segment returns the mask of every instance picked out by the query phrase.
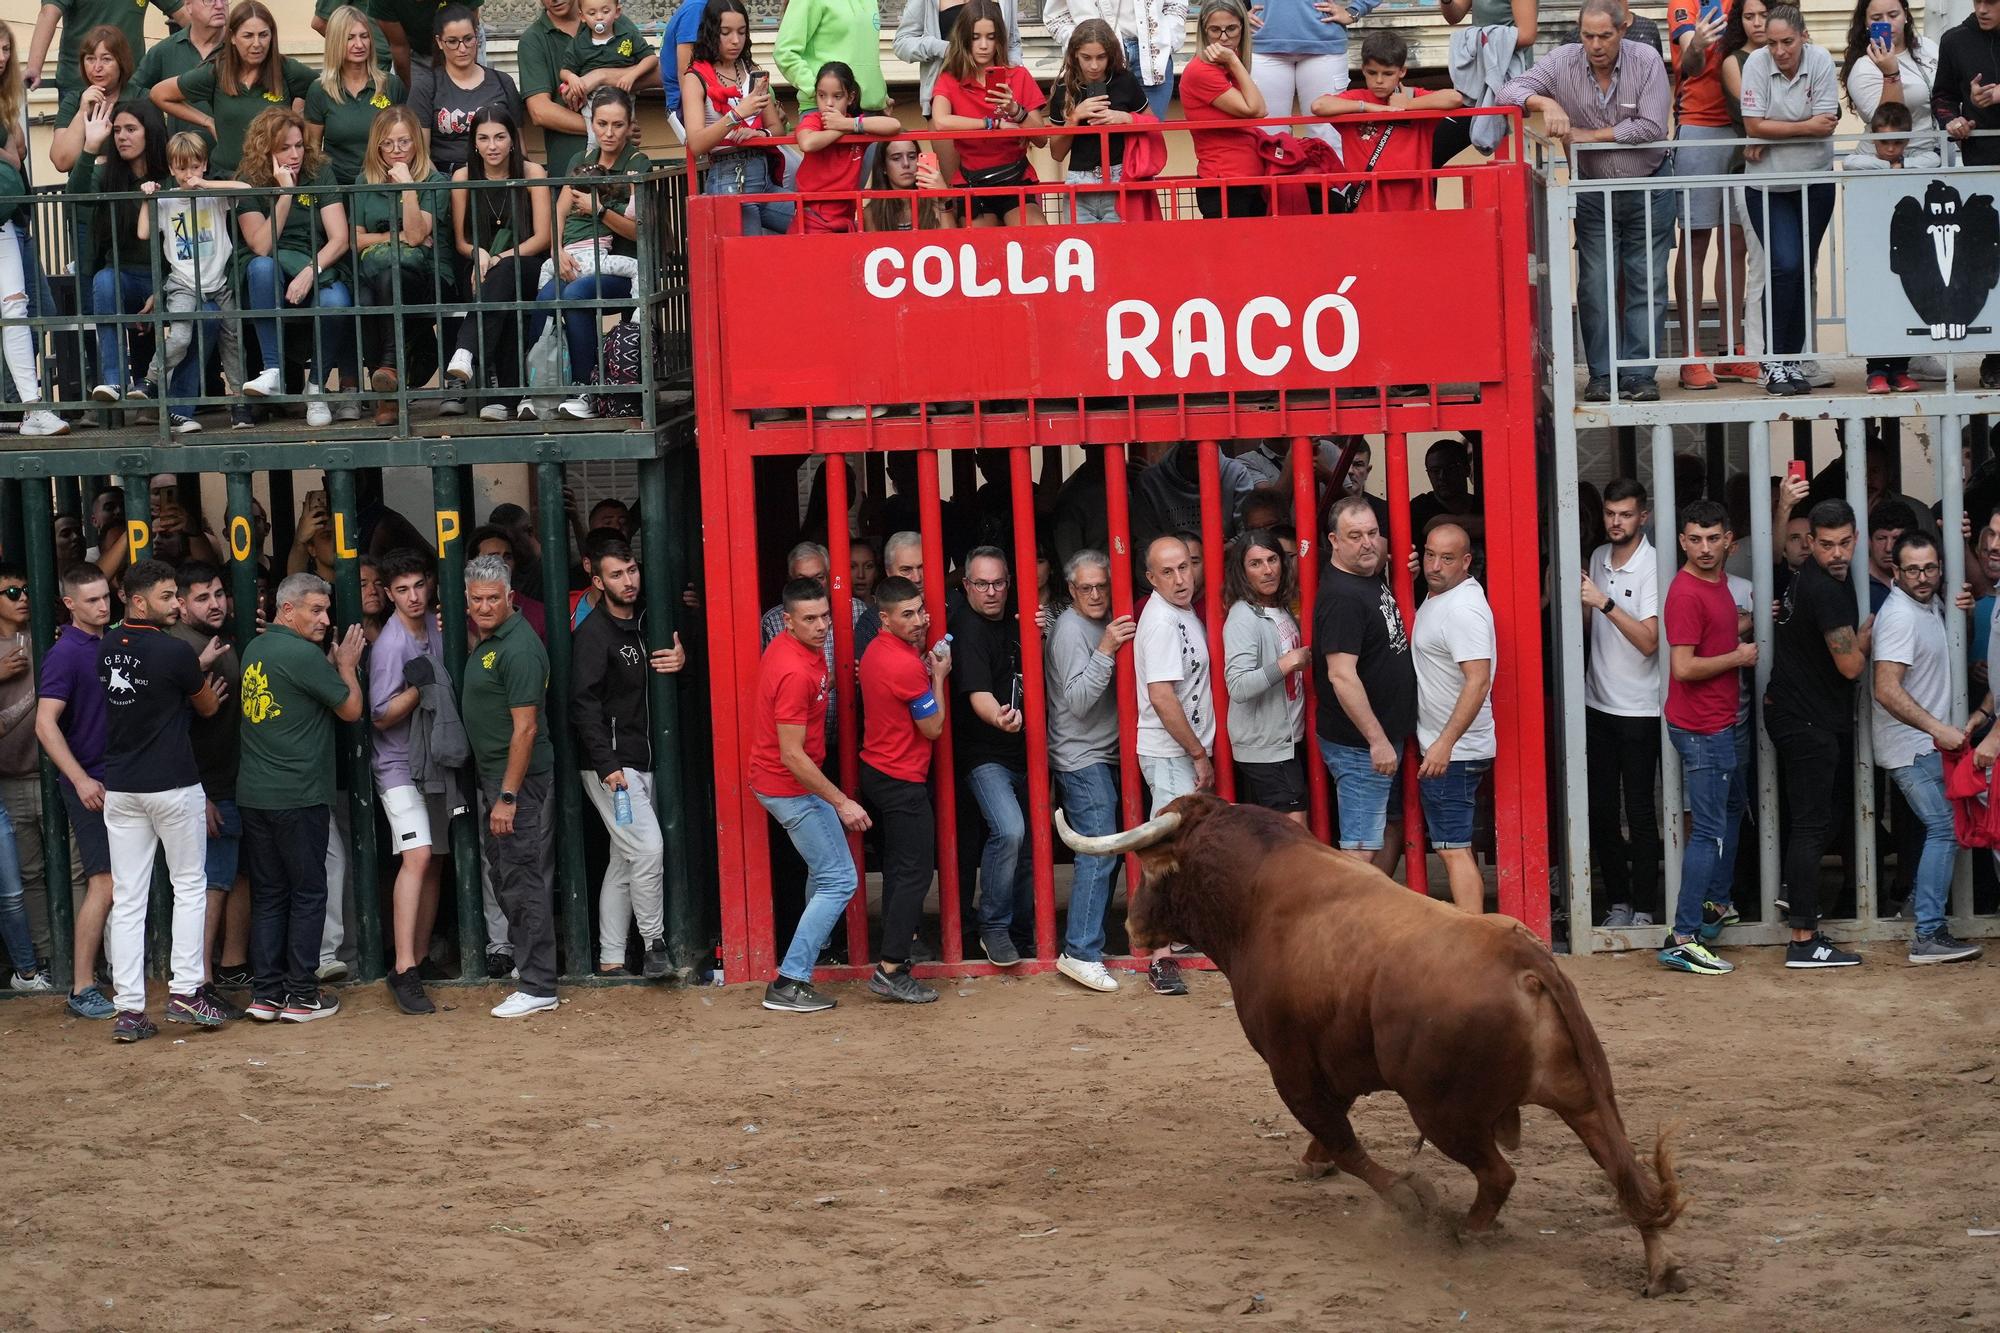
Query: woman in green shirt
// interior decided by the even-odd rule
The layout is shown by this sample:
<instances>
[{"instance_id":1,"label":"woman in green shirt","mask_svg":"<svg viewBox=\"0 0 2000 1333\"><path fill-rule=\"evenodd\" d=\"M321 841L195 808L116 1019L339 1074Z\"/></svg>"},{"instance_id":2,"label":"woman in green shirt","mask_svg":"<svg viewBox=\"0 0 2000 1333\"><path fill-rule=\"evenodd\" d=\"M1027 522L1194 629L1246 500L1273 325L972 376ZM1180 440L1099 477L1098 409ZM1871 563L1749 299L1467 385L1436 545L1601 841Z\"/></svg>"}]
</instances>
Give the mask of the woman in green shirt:
<instances>
[{"instance_id":1,"label":"woman in green shirt","mask_svg":"<svg viewBox=\"0 0 2000 1333\"><path fill-rule=\"evenodd\" d=\"M70 116L64 117L59 107L56 129L50 145L50 161L57 171L66 173L74 167L81 153L87 120L96 106L115 106L125 99L125 91L135 67L134 57L123 33L113 25L100 25L86 33L79 52L82 91Z\"/></svg>"},{"instance_id":2,"label":"woman in green shirt","mask_svg":"<svg viewBox=\"0 0 2000 1333\"><path fill-rule=\"evenodd\" d=\"M406 106L392 106L379 112L370 129L360 171L360 184L380 186L436 185L435 189L387 188L359 191L350 197L350 213L358 251L357 276L363 306L389 306L398 303L435 305L450 296L453 263L436 247L439 235L449 235L449 178L434 168L424 147L421 123ZM405 315L401 321L403 375L399 375L393 314L364 314L362 321L362 356L374 391L393 396L405 378L412 386L427 383L439 366L434 311ZM377 400L375 423L389 426L397 421L397 403L391 396Z\"/></svg>"},{"instance_id":3,"label":"woman in green shirt","mask_svg":"<svg viewBox=\"0 0 2000 1333\"><path fill-rule=\"evenodd\" d=\"M309 145L326 154L340 183L351 184L359 177L371 131L380 111L406 101L406 89L401 79L383 67L371 24L359 8L343 5L328 16L322 72L306 92L304 108Z\"/></svg>"},{"instance_id":4,"label":"woman in green shirt","mask_svg":"<svg viewBox=\"0 0 2000 1333\"><path fill-rule=\"evenodd\" d=\"M164 113L207 132L213 144L210 169L219 178L236 174L249 128L259 115L275 106L301 110L314 77L308 66L280 54L277 25L269 9L257 0L241 0L231 12L220 47L210 61L178 77L165 80L151 88L149 97Z\"/></svg>"},{"instance_id":5,"label":"woman in green shirt","mask_svg":"<svg viewBox=\"0 0 2000 1333\"><path fill-rule=\"evenodd\" d=\"M543 306L532 314L526 340L531 347L538 341L553 312L547 308L560 301L569 356L569 382L583 387L595 382L604 306L587 304L602 299L623 300L632 295L639 219L635 185L607 182L594 188L564 187L556 204L555 227L562 241L536 299ZM597 142L596 152L580 154L564 173L572 178L642 175L651 168L650 160L631 145L635 116L632 94L614 86L599 87L588 104L589 122ZM559 404L562 416L590 420L595 414L585 393Z\"/></svg>"},{"instance_id":6,"label":"woman in green shirt","mask_svg":"<svg viewBox=\"0 0 2000 1333\"><path fill-rule=\"evenodd\" d=\"M276 312L287 307L349 308L354 304L345 274L350 238L346 209L325 159L306 145L304 117L291 107L272 107L253 120L244 139L238 177L253 191L237 209L247 262L244 269L245 307L266 368L243 386L246 396L259 397L282 393L284 357ZM359 382L353 359L353 321L341 314L300 330L293 340L309 348L306 386L308 426L325 427L333 416L321 388L327 368L340 368L344 394L352 395ZM358 420L358 406L351 395L338 408L341 420Z\"/></svg>"}]
</instances>

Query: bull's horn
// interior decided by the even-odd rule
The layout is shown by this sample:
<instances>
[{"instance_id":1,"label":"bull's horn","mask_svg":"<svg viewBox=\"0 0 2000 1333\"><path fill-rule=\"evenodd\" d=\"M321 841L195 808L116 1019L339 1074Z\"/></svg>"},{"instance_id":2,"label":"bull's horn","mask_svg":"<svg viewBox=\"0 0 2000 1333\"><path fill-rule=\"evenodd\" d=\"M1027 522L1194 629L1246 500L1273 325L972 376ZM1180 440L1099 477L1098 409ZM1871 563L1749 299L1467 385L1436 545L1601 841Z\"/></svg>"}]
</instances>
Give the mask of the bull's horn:
<instances>
[{"instance_id":1,"label":"bull's horn","mask_svg":"<svg viewBox=\"0 0 2000 1333\"><path fill-rule=\"evenodd\" d=\"M1075 852L1083 854L1114 855L1143 850L1167 839L1177 832L1182 815L1177 811L1166 812L1131 829L1113 835L1087 836L1075 833L1068 824L1062 810L1057 808L1054 815L1055 824L1062 841Z\"/></svg>"}]
</instances>

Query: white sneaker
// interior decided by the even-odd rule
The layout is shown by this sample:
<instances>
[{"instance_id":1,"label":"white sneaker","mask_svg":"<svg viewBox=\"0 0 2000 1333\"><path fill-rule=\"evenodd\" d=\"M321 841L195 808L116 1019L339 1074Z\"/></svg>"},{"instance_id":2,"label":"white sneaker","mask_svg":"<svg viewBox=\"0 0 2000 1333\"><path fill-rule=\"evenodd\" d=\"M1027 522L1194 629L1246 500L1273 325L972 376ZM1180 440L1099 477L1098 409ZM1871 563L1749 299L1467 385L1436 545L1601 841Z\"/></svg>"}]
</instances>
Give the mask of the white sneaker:
<instances>
[{"instance_id":1,"label":"white sneaker","mask_svg":"<svg viewBox=\"0 0 2000 1333\"><path fill-rule=\"evenodd\" d=\"M124 394L120 387L107 383L97 385L92 389L91 396L94 401L105 403L116 403L122 401Z\"/></svg>"},{"instance_id":2,"label":"white sneaker","mask_svg":"<svg viewBox=\"0 0 2000 1333\"><path fill-rule=\"evenodd\" d=\"M1061 954L1056 961L1057 970L1063 975L1091 990L1102 992L1113 992L1119 989L1119 983L1100 962L1075 959L1066 954Z\"/></svg>"},{"instance_id":3,"label":"white sneaker","mask_svg":"<svg viewBox=\"0 0 2000 1333\"><path fill-rule=\"evenodd\" d=\"M12 975L11 986L14 991L28 993L43 993L52 991L55 987L48 973L44 971L31 976L16 972Z\"/></svg>"},{"instance_id":4,"label":"white sneaker","mask_svg":"<svg viewBox=\"0 0 2000 1333\"><path fill-rule=\"evenodd\" d=\"M596 415L589 400L583 397L578 397L560 402L557 410L560 415L571 419L582 420L594 420Z\"/></svg>"},{"instance_id":5,"label":"white sneaker","mask_svg":"<svg viewBox=\"0 0 2000 1333\"><path fill-rule=\"evenodd\" d=\"M503 403L489 402L481 407L478 414L481 420L489 422L506 422L510 417L509 411Z\"/></svg>"},{"instance_id":6,"label":"white sneaker","mask_svg":"<svg viewBox=\"0 0 2000 1333\"><path fill-rule=\"evenodd\" d=\"M856 405L827 407L823 412L824 419L834 421L853 421L871 417L879 417L885 415L887 411L886 407L879 405L867 407Z\"/></svg>"},{"instance_id":7,"label":"white sneaker","mask_svg":"<svg viewBox=\"0 0 2000 1333\"><path fill-rule=\"evenodd\" d=\"M529 398L525 398L519 401L516 411L517 419L527 421L539 420L539 412L533 400Z\"/></svg>"},{"instance_id":8,"label":"white sneaker","mask_svg":"<svg viewBox=\"0 0 2000 1333\"><path fill-rule=\"evenodd\" d=\"M1817 360L1801 360L1794 364L1797 372L1811 387L1829 387L1834 384L1836 376L1832 370L1826 368Z\"/></svg>"},{"instance_id":9,"label":"white sneaker","mask_svg":"<svg viewBox=\"0 0 2000 1333\"><path fill-rule=\"evenodd\" d=\"M1909 371L1912 377L1922 382L1942 382L1945 377L1945 370L1941 360L1935 356L1919 356L1911 359Z\"/></svg>"},{"instance_id":10,"label":"white sneaker","mask_svg":"<svg viewBox=\"0 0 2000 1333\"><path fill-rule=\"evenodd\" d=\"M325 982L334 982L345 980L349 975L349 969L345 963L335 959L319 965L316 971L316 979Z\"/></svg>"},{"instance_id":11,"label":"white sneaker","mask_svg":"<svg viewBox=\"0 0 2000 1333\"><path fill-rule=\"evenodd\" d=\"M448 397L440 400L437 411L439 416L461 416L465 414L466 410L464 399L459 397Z\"/></svg>"},{"instance_id":12,"label":"white sneaker","mask_svg":"<svg viewBox=\"0 0 2000 1333\"><path fill-rule=\"evenodd\" d=\"M452 356L444 372L446 378L461 382L469 382L473 379L474 367L472 354L468 350L459 349Z\"/></svg>"},{"instance_id":13,"label":"white sneaker","mask_svg":"<svg viewBox=\"0 0 2000 1333\"><path fill-rule=\"evenodd\" d=\"M332 425L332 411L323 396L323 388L309 380L304 386L304 394L310 400L306 407L306 424L312 428L324 428Z\"/></svg>"},{"instance_id":14,"label":"white sneaker","mask_svg":"<svg viewBox=\"0 0 2000 1333\"><path fill-rule=\"evenodd\" d=\"M282 373L276 368L268 368L245 383L242 388L243 395L250 397L261 397L279 394L283 389Z\"/></svg>"},{"instance_id":15,"label":"white sneaker","mask_svg":"<svg viewBox=\"0 0 2000 1333\"><path fill-rule=\"evenodd\" d=\"M538 997L517 991L490 1010L492 1016L499 1018L511 1018L527 1016L540 1012L555 1010L560 1005L556 996Z\"/></svg>"},{"instance_id":16,"label":"white sneaker","mask_svg":"<svg viewBox=\"0 0 2000 1333\"><path fill-rule=\"evenodd\" d=\"M35 437L62 436L70 432L70 426L63 418L47 410L34 410L27 413L20 421L19 432L22 436Z\"/></svg>"}]
</instances>

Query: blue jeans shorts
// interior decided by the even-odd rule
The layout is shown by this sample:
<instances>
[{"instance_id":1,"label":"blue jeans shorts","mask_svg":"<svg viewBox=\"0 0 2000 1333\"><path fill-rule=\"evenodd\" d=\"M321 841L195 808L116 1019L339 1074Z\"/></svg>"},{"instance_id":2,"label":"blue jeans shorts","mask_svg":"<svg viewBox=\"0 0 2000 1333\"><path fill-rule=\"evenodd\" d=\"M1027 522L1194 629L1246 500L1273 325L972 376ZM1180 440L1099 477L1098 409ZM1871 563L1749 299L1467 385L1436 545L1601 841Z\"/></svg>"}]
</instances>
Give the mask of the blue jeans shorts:
<instances>
[{"instance_id":1,"label":"blue jeans shorts","mask_svg":"<svg viewBox=\"0 0 2000 1333\"><path fill-rule=\"evenodd\" d=\"M1338 846L1345 851L1374 851L1384 846L1384 833L1400 767L1400 753L1397 773L1384 775L1375 771L1367 748L1340 745L1320 738L1317 743L1334 783L1339 817Z\"/></svg>"},{"instance_id":2,"label":"blue jeans shorts","mask_svg":"<svg viewBox=\"0 0 2000 1333\"><path fill-rule=\"evenodd\" d=\"M206 883L209 889L226 892L232 890L237 880L241 839L241 822L238 807L234 799L226 798L213 801L220 815L220 830L207 839L206 864Z\"/></svg>"},{"instance_id":3,"label":"blue jeans shorts","mask_svg":"<svg viewBox=\"0 0 2000 1333\"><path fill-rule=\"evenodd\" d=\"M1490 759L1451 760L1444 774L1434 778L1420 776L1419 789L1424 819L1426 840L1431 848L1438 851L1470 848L1472 842L1478 789L1493 763Z\"/></svg>"}]
</instances>

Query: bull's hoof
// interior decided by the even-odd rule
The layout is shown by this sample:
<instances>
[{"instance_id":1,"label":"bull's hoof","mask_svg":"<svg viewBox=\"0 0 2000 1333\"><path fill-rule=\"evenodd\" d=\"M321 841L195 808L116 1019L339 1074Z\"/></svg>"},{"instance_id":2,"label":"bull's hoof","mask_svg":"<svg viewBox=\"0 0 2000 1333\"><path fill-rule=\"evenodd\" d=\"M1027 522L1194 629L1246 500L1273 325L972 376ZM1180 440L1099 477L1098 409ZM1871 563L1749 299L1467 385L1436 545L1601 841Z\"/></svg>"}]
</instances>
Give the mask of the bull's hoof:
<instances>
[{"instance_id":1,"label":"bull's hoof","mask_svg":"<svg viewBox=\"0 0 2000 1333\"><path fill-rule=\"evenodd\" d=\"M1670 1266L1656 1277L1650 1278L1642 1289L1644 1295L1649 1298L1686 1292L1689 1288L1689 1283L1677 1266Z\"/></svg>"},{"instance_id":2,"label":"bull's hoof","mask_svg":"<svg viewBox=\"0 0 2000 1333\"><path fill-rule=\"evenodd\" d=\"M1438 1208L1438 1197L1434 1189L1425 1178L1414 1173L1407 1173L1397 1178L1383 1193L1384 1199L1394 1206L1407 1221L1420 1223L1432 1216Z\"/></svg>"},{"instance_id":3,"label":"bull's hoof","mask_svg":"<svg viewBox=\"0 0 2000 1333\"><path fill-rule=\"evenodd\" d=\"M1338 1168L1336 1164L1330 1160L1317 1160L1309 1153L1300 1159L1295 1168L1295 1179L1302 1181L1318 1180L1334 1173Z\"/></svg>"}]
</instances>

